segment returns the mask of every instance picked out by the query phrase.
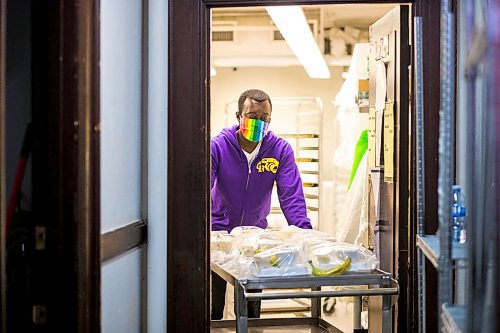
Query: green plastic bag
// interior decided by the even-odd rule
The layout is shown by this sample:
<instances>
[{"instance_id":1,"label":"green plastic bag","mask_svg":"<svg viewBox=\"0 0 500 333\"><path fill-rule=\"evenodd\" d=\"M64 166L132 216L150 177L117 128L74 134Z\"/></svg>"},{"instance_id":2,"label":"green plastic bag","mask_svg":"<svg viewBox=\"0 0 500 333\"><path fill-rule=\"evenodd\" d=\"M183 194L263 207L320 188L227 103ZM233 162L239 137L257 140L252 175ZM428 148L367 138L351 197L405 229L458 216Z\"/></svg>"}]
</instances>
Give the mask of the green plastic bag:
<instances>
[{"instance_id":1,"label":"green plastic bag","mask_svg":"<svg viewBox=\"0 0 500 333\"><path fill-rule=\"evenodd\" d=\"M368 148L368 130L364 130L361 134L356 144L355 151L355 153L353 163L350 175L350 178L348 186L348 190L350 189L352 182L354 178L360 162L366 152Z\"/></svg>"}]
</instances>

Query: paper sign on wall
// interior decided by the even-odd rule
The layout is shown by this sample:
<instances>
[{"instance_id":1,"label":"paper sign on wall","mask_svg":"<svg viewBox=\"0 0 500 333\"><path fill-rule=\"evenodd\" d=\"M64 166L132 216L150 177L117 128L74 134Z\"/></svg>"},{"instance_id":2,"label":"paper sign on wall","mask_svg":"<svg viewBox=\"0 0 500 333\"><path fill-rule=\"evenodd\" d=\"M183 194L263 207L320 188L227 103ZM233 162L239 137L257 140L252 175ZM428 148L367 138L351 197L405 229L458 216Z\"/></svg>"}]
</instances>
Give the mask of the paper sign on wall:
<instances>
[{"instance_id":1,"label":"paper sign on wall","mask_svg":"<svg viewBox=\"0 0 500 333\"><path fill-rule=\"evenodd\" d=\"M390 101L386 103L384 113L384 177L385 182L394 182L394 101Z\"/></svg>"},{"instance_id":2,"label":"paper sign on wall","mask_svg":"<svg viewBox=\"0 0 500 333\"><path fill-rule=\"evenodd\" d=\"M376 165L376 146L375 148L376 142L376 111L374 106L370 106L369 110L368 127L368 167L373 169Z\"/></svg>"},{"instance_id":3,"label":"paper sign on wall","mask_svg":"<svg viewBox=\"0 0 500 333\"><path fill-rule=\"evenodd\" d=\"M384 111L385 110L381 109L380 110L376 110L375 115L376 128L375 133L376 138L375 143L375 165L380 167L381 163L381 157L383 152L382 141L382 137L384 133L383 123L384 119Z\"/></svg>"},{"instance_id":4,"label":"paper sign on wall","mask_svg":"<svg viewBox=\"0 0 500 333\"><path fill-rule=\"evenodd\" d=\"M377 111L382 111L385 106L387 95L387 75L386 70L385 63L381 61L376 63L376 83L375 90L376 88L375 95L375 106Z\"/></svg>"}]
</instances>

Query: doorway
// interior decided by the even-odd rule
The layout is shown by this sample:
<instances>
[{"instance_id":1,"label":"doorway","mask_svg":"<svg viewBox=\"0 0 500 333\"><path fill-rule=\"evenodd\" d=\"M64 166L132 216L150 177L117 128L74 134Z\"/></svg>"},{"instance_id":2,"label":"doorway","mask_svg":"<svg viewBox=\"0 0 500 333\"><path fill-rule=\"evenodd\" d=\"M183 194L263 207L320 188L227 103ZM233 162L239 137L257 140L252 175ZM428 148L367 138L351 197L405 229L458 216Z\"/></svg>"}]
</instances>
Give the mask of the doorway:
<instances>
[{"instance_id":1,"label":"doorway","mask_svg":"<svg viewBox=\"0 0 500 333\"><path fill-rule=\"evenodd\" d=\"M299 7L303 13L320 55L316 61L327 64L328 72L321 79L312 69L319 71L308 58L300 60L292 51L295 40L285 41L288 25L278 29L265 7L245 7L217 8L211 10L211 72L210 98L211 138L217 136L223 128L229 128L237 124L235 114L238 109L237 99L242 91L255 88L265 90L272 98L271 132L288 141L293 150L302 181L306 204L307 214L313 228L338 241L353 243L373 250L373 244L368 242L368 231L368 214L363 213L362 200L367 174L367 158L363 159L358 172L349 186L356 142L368 127L368 100L358 99L358 86L364 83L368 89L368 72L370 52L370 27L398 5L391 4L332 4L303 6ZM308 317L311 309L310 299L286 300L262 302L261 317ZM343 331L352 331L353 305L352 298L334 298L327 301L339 303L322 316ZM279 229L287 226L287 221L280 208L277 192L274 187L271 202L271 211L267 217L268 229ZM228 292L226 298L225 319L234 319L232 285L228 283ZM368 323L367 312L363 310L364 326ZM308 40L300 40L297 44L304 45ZM392 253L393 249L388 247L387 252Z\"/></svg>"},{"instance_id":2,"label":"doorway","mask_svg":"<svg viewBox=\"0 0 500 333\"><path fill-rule=\"evenodd\" d=\"M251 1L199 1L192 5L170 3L170 29L179 33L170 36L169 45L169 56L171 60L169 66L169 116L169 159L168 170L169 185L168 192L177 194L168 198L168 221L176 221L168 224L168 251L167 255L168 275L168 284L167 301L169 305L167 321L169 330L198 331L208 331L210 326L209 291L209 262L208 237L210 221L209 175L210 155L210 90L211 86L210 73L209 33L210 9L237 6L241 7L256 5ZM332 1L311 1L300 4L334 4L340 2ZM184 319L186 311L192 311L199 320ZM261 5L274 5L280 2L269 1ZM190 229L184 227L189 222ZM402 201L405 206L407 201Z\"/></svg>"}]
</instances>

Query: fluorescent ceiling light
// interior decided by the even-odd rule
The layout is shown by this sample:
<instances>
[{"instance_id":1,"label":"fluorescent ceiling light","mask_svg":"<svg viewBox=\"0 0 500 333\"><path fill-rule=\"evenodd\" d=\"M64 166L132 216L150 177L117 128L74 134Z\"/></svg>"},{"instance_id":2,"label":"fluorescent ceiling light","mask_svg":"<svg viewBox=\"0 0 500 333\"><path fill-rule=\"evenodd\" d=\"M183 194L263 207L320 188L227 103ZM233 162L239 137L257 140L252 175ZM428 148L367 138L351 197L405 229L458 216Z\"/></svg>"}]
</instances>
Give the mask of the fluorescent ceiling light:
<instances>
[{"instance_id":1,"label":"fluorescent ceiling light","mask_svg":"<svg viewBox=\"0 0 500 333\"><path fill-rule=\"evenodd\" d=\"M330 78L330 73L327 65L312 34L301 6L274 6L265 8L293 52L299 60L311 78Z\"/></svg>"}]
</instances>

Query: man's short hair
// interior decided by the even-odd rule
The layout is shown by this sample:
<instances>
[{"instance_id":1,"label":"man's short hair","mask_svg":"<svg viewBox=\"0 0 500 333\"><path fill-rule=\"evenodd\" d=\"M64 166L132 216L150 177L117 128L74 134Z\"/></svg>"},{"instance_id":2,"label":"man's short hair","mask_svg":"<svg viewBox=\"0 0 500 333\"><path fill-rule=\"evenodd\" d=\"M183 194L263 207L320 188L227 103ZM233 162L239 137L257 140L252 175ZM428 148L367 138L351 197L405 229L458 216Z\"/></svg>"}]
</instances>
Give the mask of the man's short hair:
<instances>
[{"instance_id":1,"label":"man's short hair","mask_svg":"<svg viewBox=\"0 0 500 333\"><path fill-rule=\"evenodd\" d=\"M245 100L248 98L252 99L258 102L262 102L269 101L270 106L272 111L272 103L270 98L268 94L261 90L255 89L251 89L242 93L239 98L238 103L238 114L242 113Z\"/></svg>"}]
</instances>

